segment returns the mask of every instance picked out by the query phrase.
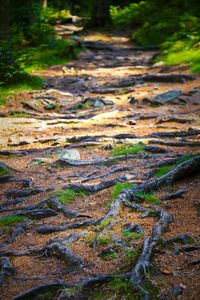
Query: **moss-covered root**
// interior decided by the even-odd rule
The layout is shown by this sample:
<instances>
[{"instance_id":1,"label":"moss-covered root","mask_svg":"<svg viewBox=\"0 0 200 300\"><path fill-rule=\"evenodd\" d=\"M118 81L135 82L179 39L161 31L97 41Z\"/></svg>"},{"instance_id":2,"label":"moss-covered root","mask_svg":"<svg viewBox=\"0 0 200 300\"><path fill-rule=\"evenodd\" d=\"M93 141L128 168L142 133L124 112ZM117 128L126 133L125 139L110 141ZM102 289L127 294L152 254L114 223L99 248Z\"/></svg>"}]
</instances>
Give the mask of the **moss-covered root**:
<instances>
[{"instance_id":1,"label":"moss-covered root","mask_svg":"<svg viewBox=\"0 0 200 300\"><path fill-rule=\"evenodd\" d=\"M134 288L139 291L144 295L144 299L149 299L149 293L143 286L143 284L146 272L150 266L152 253L153 250L159 240L161 236L163 231L167 228L168 224L173 221L173 219L171 215L160 209L155 207L156 212L159 214L159 220L153 227L152 233L151 237L145 238L141 255L135 266L133 268L131 272L131 281L133 288Z\"/></svg>"}]
</instances>

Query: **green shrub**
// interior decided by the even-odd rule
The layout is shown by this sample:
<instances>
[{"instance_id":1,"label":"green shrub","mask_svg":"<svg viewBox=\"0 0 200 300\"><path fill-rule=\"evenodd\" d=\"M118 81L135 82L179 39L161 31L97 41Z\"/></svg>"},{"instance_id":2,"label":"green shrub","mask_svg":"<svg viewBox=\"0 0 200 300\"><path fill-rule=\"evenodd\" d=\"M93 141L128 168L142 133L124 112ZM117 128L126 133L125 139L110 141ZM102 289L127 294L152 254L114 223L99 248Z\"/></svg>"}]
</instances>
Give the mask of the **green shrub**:
<instances>
[{"instance_id":1,"label":"green shrub","mask_svg":"<svg viewBox=\"0 0 200 300\"><path fill-rule=\"evenodd\" d=\"M21 68L28 72L32 71L33 70L39 70L43 68L45 68L52 65L64 64L65 63L70 59L74 57L78 52L78 50L75 42L64 40L53 40L47 44L43 44L38 47L31 48L25 49L17 60Z\"/></svg>"},{"instance_id":2,"label":"green shrub","mask_svg":"<svg viewBox=\"0 0 200 300\"><path fill-rule=\"evenodd\" d=\"M16 62L15 57L14 50L13 52L12 44L4 41L0 41L0 86L4 83L8 83L13 77L14 76L20 71L19 66Z\"/></svg>"},{"instance_id":3,"label":"green shrub","mask_svg":"<svg viewBox=\"0 0 200 300\"><path fill-rule=\"evenodd\" d=\"M121 8L118 6L112 6L110 7L110 11L111 17L113 22L116 27L125 27L129 25L137 25L141 23L141 18L142 12L144 9L146 5L147 4L143 1L139 2L141 3L132 3L125 7Z\"/></svg>"},{"instance_id":4,"label":"green shrub","mask_svg":"<svg viewBox=\"0 0 200 300\"><path fill-rule=\"evenodd\" d=\"M42 11L42 17L45 21L46 22L53 25L56 24L57 21L61 21L70 18L72 16L69 10L65 9L61 10L60 11L54 8L50 7L48 7Z\"/></svg>"}]
</instances>

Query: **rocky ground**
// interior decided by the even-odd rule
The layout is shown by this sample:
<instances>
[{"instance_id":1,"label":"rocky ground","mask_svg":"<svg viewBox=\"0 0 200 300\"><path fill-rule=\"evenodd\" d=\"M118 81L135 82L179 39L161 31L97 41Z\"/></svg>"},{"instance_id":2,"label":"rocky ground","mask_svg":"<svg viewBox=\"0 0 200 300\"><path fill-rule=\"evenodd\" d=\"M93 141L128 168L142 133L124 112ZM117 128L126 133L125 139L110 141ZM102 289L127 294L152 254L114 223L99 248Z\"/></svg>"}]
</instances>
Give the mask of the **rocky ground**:
<instances>
[{"instance_id":1,"label":"rocky ground","mask_svg":"<svg viewBox=\"0 0 200 300\"><path fill-rule=\"evenodd\" d=\"M0 229L1 233L0 260L1 265L0 278L2 299L180 299L199 299L200 289L200 238L199 229L200 201L199 196L200 172L200 156L199 152L200 140L200 76L190 74L186 66L165 66L161 64L154 64L153 58L157 53L156 49L135 47L128 40L126 36L114 34L85 33L79 37L86 50L79 54L78 58L64 66L56 66L38 73L45 78L45 88L40 91L23 92L12 95L5 106L1 106L0 149Z\"/></svg>"}]
</instances>

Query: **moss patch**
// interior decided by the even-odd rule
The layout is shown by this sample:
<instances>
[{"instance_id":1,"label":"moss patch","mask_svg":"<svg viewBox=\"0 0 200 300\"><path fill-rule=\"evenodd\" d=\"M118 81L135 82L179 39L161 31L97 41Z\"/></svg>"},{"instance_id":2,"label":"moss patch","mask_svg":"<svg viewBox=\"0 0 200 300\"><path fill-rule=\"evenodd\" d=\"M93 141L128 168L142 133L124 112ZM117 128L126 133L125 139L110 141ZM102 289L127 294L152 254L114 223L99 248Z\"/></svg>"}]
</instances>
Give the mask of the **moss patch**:
<instances>
[{"instance_id":1,"label":"moss patch","mask_svg":"<svg viewBox=\"0 0 200 300\"><path fill-rule=\"evenodd\" d=\"M65 190L58 190L56 193L57 196L58 194L58 201L62 204L68 205L72 204L76 197L83 197L89 194L87 191L81 190L76 191L70 188L69 188Z\"/></svg>"},{"instance_id":2,"label":"moss patch","mask_svg":"<svg viewBox=\"0 0 200 300\"><path fill-rule=\"evenodd\" d=\"M173 167L173 165L166 165L168 166L163 166L158 168L154 173L155 177L159 178L160 177L164 175L170 171Z\"/></svg>"},{"instance_id":3,"label":"moss patch","mask_svg":"<svg viewBox=\"0 0 200 300\"><path fill-rule=\"evenodd\" d=\"M124 189L133 188L134 186L134 184L130 183L117 183L113 188L111 195L111 199L114 200L119 196L120 192Z\"/></svg>"},{"instance_id":4,"label":"moss patch","mask_svg":"<svg viewBox=\"0 0 200 300\"><path fill-rule=\"evenodd\" d=\"M2 231L7 231L9 230L17 224L24 221L26 218L24 216L10 215L11 216L7 216L0 218L0 229L4 230Z\"/></svg>"},{"instance_id":5,"label":"moss patch","mask_svg":"<svg viewBox=\"0 0 200 300\"><path fill-rule=\"evenodd\" d=\"M132 238L137 240L141 238L143 235L143 233L140 233L132 232L128 230L123 230L122 233L122 235L128 238Z\"/></svg>"},{"instance_id":6,"label":"moss patch","mask_svg":"<svg viewBox=\"0 0 200 300\"><path fill-rule=\"evenodd\" d=\"M144 150L144 144L141 142L134 144L124 144L118 145L114 148L112 150L112 155L113 157L127 154L136 154Z\"/></svg>"},{"instance_id":7,"label":"moss patch","mask_svg":"<svg viewBox=\"0 0 200 300\"><path fill-rule=\"evenodd\" d=\"M146 193L142 191L137 193L136 192L136 196L143 199L147 202L154 205L158 205L160 202L154 194L150 193Z\"/></svg>"}]
</instances>

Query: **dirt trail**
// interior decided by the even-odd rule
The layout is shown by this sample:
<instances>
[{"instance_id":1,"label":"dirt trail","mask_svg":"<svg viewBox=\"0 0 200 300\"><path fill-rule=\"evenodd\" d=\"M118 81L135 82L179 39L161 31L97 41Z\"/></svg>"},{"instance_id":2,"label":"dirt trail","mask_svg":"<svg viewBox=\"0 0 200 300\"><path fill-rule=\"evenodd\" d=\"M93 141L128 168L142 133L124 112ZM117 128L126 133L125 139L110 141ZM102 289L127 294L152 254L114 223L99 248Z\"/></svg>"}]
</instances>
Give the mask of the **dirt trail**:
<instances>
[{"instance_id":1,"label":"dirt trail","mask_svg":"<svg viewBox=\"0 0 200 300\"><path fill-rule=\"evenodd\" d=\"M86 51L80 53L78 58L64 66L56 66L39 73L45 78L45 89L40 91L22 92L10 98L8 104L1 109L0 146L1 162L16 170L9 170L0 176L0 206L1 218L11 215L11 224L1 221L1 242L0 251L2 267L0 277L2 299L10 299L32 288L46 284L79 282L85 278L108 274L119 274L129 272L137 261L144 239L152 234L152 227L158 220L148 212L153 210L152 203L156 205L161 198L159 207L174 217L173 221L162 235L162 242L154 247L153 267L147 277L157 289L158 299L199 299L200 287L199 251L200 247L199 222L200 207L199 196L200 175L183 174L184 179L169 185L165 184L158 190L138 196L137 200L148 213L147 217L142 217L143 213L124 206L115 214L106 215L110 210L111 202L115 203L115 196L111 199L113 185L129 183L140 186L154 178L163 175L180 164L188 161L199 155L200 135L200 77L189 73L184 66L169 67L153 63L152 59L156 53L156 49L147 49L135 47L129 42L127 37L114 34L90 34L80 35ZM132 299L133 295L124 287L105 285L101 292L95 287L92 292L79 295L60 292L45 291L34 298L27 296L23 299L112 299ZM178 192L174 199L165 200L164 196ZM189 245L194 246L192 251L183 250ZM21 249L29 251L20 254ZM158 168L165 164L165 169ZM128 184L123 187L134 187ZM103 216L107 216L104 220L100 220Z\"/></svg>"}]
</instances>

